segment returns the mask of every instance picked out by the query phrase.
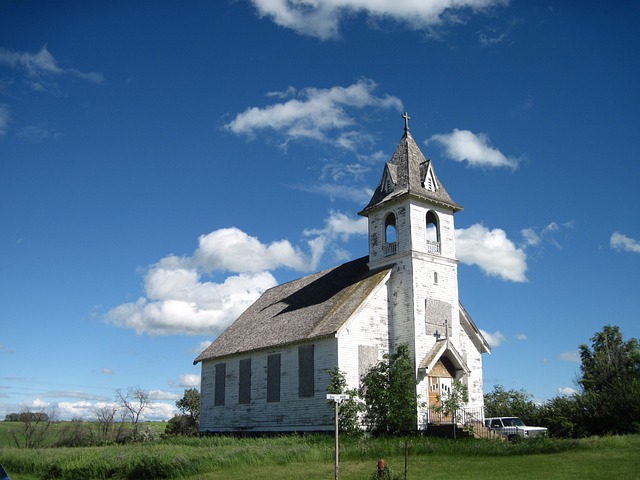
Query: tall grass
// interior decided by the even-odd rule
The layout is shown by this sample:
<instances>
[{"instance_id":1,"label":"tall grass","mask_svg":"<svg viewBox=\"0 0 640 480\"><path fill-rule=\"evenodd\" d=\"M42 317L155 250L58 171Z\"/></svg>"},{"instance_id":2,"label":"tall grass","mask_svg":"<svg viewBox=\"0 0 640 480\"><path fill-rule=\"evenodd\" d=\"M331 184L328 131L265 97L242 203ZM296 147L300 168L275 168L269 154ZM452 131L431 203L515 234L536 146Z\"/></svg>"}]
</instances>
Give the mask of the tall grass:
<instances>
[{"instance_id":1,"label":"tall grass","mask_svg":"<svg viewBox=\"0 0 640 480\"><path fill-rule=\"evenodd\" d=\"M291 478L323 478L310 473L316 471L330 472L334 457L333 437L324 435L307 435L241 439L221 436L195 438L179 437L141 444L115 445L96 447L23 449L0 447L0 461L11 474L28 474L43 479L141 479L184 478L278 478L260 476L259 471L281 471L284 479L287 473L301 471L299 475L294 473ZM421 437L403 439L383 438L340 438L340 459L347 466L374 466L378 458L391 459L396 473L401 470L406 444L411 464L451 463L455 458L464 474L464 469L493 468L489 466L512 458L510 465L529 462L531 457L546 458L577 452L586 459L598 460L609 451L623 459L640 457L640 436L622 437L592 438L578 441L546 439L513 443L491 441L434 439ZM465 459L471 466L465 467Z\"/></svg>"}]
</instances>

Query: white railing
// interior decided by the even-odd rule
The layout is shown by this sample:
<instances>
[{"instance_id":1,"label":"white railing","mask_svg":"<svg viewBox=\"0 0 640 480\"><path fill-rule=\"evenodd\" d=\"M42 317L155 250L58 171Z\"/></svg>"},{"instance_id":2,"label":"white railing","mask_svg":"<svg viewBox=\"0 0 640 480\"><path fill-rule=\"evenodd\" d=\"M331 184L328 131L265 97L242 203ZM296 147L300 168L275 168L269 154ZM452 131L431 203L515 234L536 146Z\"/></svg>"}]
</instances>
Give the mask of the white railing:
<instances>
[{"instance_id":1,"label":"white railing","mask_svg":"<svg viewBox=\"0 0 640 480\"><path fill-rule=\"evenodd\" d=\"M393 255L397 253L397 242L392 242L394 243L389 243L383 244L382 248L384 256L388 256Z\"/></svg>"},{"instance_id":2,"label":"white railing","mask_svg":"<svg viewBox=\"0 0 640 480\"><path fill-rule=\"evenodd\" d=\"M441 246L440 242L433 241L427 240L426 243L427 253L436 254L440 254L441 252Z\"/></svg>"}]
</instances>

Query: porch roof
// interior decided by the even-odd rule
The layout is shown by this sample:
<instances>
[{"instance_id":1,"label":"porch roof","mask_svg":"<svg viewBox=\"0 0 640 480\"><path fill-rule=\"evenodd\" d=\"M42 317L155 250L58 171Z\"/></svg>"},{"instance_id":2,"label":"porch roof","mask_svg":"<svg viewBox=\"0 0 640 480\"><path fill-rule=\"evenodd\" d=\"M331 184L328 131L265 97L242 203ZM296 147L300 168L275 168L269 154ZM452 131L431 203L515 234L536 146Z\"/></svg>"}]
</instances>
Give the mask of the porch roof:
<instances>
[{"instance_id":1,"label":"porch roof","mask_svg":"<svg viewBox=\"0 0 640 480\"><path fill-rule=\"evenodd\" d=\"M466 374L470 374L470 370L463 358L449 340L448 338L438 340L427 355L422 359L417 369L424 371L425 375L429 374L437 362L442 356L446 356L453 364L457 371L462 371Z\"/></svg>"}]
</instances>

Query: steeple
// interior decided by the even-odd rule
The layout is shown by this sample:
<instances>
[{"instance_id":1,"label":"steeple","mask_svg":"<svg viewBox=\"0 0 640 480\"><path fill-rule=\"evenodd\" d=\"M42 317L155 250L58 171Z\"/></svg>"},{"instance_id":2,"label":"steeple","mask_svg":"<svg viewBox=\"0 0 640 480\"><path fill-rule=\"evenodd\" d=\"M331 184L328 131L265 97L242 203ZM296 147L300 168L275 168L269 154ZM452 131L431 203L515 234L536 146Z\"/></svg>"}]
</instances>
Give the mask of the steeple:
<instances>
[{"instance_id":1,"label":"steeple","mask_svg":"<svg viewBox=\"0 0 640 480\"><path fill-rule=\"evenodd\" d=\"M457 212L464 210L462 206L453 201L436 175L431 160L427 160L411 135L408 122L410 118L406 111L402 116L405 122L404 133L390 161L385 166L382 177L370 201L360 214L367 217L369 211L382 204L406 194L414 196L439 206L447 208Z\"/></svg>"}]
</instances>

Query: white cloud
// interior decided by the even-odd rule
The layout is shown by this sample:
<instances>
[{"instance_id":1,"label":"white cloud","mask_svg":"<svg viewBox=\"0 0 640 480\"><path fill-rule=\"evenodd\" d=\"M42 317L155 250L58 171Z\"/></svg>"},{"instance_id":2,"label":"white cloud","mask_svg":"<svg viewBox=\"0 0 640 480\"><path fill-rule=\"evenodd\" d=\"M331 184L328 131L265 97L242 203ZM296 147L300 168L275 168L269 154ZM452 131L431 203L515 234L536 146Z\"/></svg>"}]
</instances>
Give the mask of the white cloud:
<instances>
[{"instance_id":1,"label":"white cloud","mask_svg":"<svg viewBox=\"0 0 640 480\"><path fill-rule=\"evenodd\" d=\"M181 374L176 382L172 380L168 382L171 387L182 388L199 388L201 379L200 375L196 374ZM203 350L201 350L196 353L200 354Z\"/></svg>"},{"instance_id":2,"label":"white cloud","mask_svg":"<svg viewBox=\"0 0 640 480\"><path fill-rule=\"evenodd\" d=\"M54 404L55 418L61 420L68 420L77 419L90 420L95 419L95 413L97 409L104 407L112 407L117 408L120 406L112 402L99 402L79 401L77 402L61 402ZM172 394L171 397L176 399L171 403L156 401L150 402L141 413L140 421L165 421L177 414L177 408L175 405L175 400L179 399L182 395ZM118 413L117 420L121 419Z\"/></svg>"},{"instance_id":3,"label":"white cloud","mask_svg":"<svg viewBox=\"0 0 640 480\"><path fill-rule=\"evenodd\" d=\"M562 387L558 389L558 393L561 395L565 395L570 396L574 395L578 393L577 390L571 387Z\"/></svg>"},{"instance_id":4,"label":"white cloud","mask_svg":"<svg viewBox=\"0 0 640 480\"><path fill-rule=\"evenodd\" d=\"M520 341L523 341L528 339L527 335L522 333L519 333L515 335L515 338Z\"/></svg>"},{"instance_id":5,"label":"white cloud","mask_svg":"<svg viewBox=\"0 0 640 480\"><path fill-rule=\"evenodd\" d=\"M178 410L174 402L169 404L162 402L151 402L143 412L141 416L141 421L165 421L170 419L174 416L178 414Z\"/></svg>"},{"instance_id":6,"label":"white cloud","mask_svg":"<svg viewBox=\"0 0 640 480\"><path fill-rule=\"evenodd\" d=\"M541 237L533 227L529 227L521 230L521 234L524 239L523 249L529 246L538 246L541 242Z\"/></svg>"},{"instance_id":7,"label":"white cloud","mask_svg":"<svg viewBox=\"0 0 640 480\"><path fill-rule=\"evenodd\" d=\"M491 146L490 141L487 135L483 133L475 134L468 130L461 130L455 129L450 134L435 134L427 142L435 141L444 147L446 155L451 159L460 162L467 161L471 166L492 167L507 167L515 170L518 165L518 160L514 158L506 156L497 149Z\"/></svg>"},{"instance_id":8,"label":"white cloud","mask_svg":"<svg viewBox=\"0 0 640 480\"><path fill-rule=\"evenodd\" d=\"M217 335L223 330L247 308L266 290L276 285L276 280L270 271L283 268L304 272L315 270L328 247L332 247L332 253L343 260L345 252L335 243L339 240L345 242L352 236L366 234L366 219L354 220L343 214L332 212L326 221L325 228L305 231L308 253L303 252L285 239L266 244L236 228L220 229L200 237L198 246L192 256L178 257L172 254L147 268L144 278L144 295L134 302L124 303L109 310L103 319L114 326L134 329L138 334L163 335L183 334L194 335ZM232 272L220 283L206 280L203 276L215 272Z\"/></svg>"},{"instance_id":9,"label":"white cloud","mask_svg":"<svg viewBox=\"0 0 640 480\"><path fill-rule=\"evenodd\" d=\"M349 184L325 183L322 182L317 184L308 186L297 186L296 188L303 191L320 194L329 197L332 201L336 199L343 199L352 201L359 204L367 204L373 195L373 190L364 187L360 188L357 188Z\"/></svg>"},{"instance_id":10,"label":"white cloud","mask_svg":"<svg viewBox=\"0 0 640 480\"><path fill-rule=\"evenodd\" d=\"M191 353L196 353L194 354L198 355L208 348L213 342L210 340L206 340L199 343L191 349L190 350Z\"/></svg>"},{"instance_id":11,"label":"white cloud","mask_svg":"<svg viewBox=\"0 0 640 480\"><path fill-rule=\"evenodd\" d=\"M610 246L615 249L619 251L625 251L635 253L640 253L640 242L623 234L618 232L614 232L610 238Z\"/></svg>"},{"instance_id":12,"label":"white cloud","mask_svg":"<svg viewBox=\"0 0 640 480\"><path fill-rule=\"evenodd\" d=\"M271 105L264 108L251 107L238 115L224 127L237 135L255 136L258 131L270 130L284 137L284 146L291 140L310 139L331 144L341 149L353 150L357 144L353 139L364 134L354 129L356 122L347 110L351 109L376 108L402 110L402 103L397 97L386 95L381 97L373 94L377 86L372 80L362 79L347 87L334 87L327 89L321 89L310 87L297 91L291 88L287 91L279 93L278 98L289 98L284 102Z\"/></svg>"},{"instance_id":13,"label":"white cloud","mask_svg":"<svg viewBox=\"0 0 640 480\"><path fill-rule=\"evenodd\" d=\"M112 369L108 368L103 368L102 371L103 374L106 375L113 375L115 373Z\"/></svg>"},{"instance_id":14,"label":"white cloud","mask_svg":"<svg viewBox=\"0 0 640 480\"><path fill-rule=\"evenodd\" d=\"M147 392L150 400L171 401L175 402L180 399L182 395L177 393L160 390L150 390Z\"/></svg>"},{"instance_id":15,"label":"white cloud","mask_svg":"<svg viewBox=\"0 0 640 480\"><path fill-rule=\"evenodd\" d=\"M466 229L456 229L456 249L459 260L465 264L479 266L487 275L496 276L502 279L517 282L527 281L525 273L527 268L526 259L526 253L521 248L517 248L513 242L507 238L506 233L500 229L489 230L479 223Z\"/></svg>"},{"instance_id":16,"label":"white cloud","mask_svg":"<svg viewBox=\"0 0 640 480\"><path fill-rule=\"evenodd\" d=\"M256 272L284 267L290 268L300 271L311 271L317 267L318 256L321 252L313 251L314 244L308 244L312 251L310 256L305 254L286 240L275 241L269 244L263 244L257 239L236 228L224 228L199 237L199 246L194 255L194 260L207 271Z\"/></svg>"},{"instance_id":17,"label":"white cloud","mask_svg":"<svg viewBox=\"0 0 640 480\"><path fill-rule=\"evenodd\" d=\"M498 347L502 345L506 340L506 336L499 331L493 332L495 333L490 333L481 329L480 330L483 336L487 341L492 348Z\"/></svg>"},{"instance_id":18,"label":"white cloud","mask_svg":"<svg viewBox=\"0 0 640 480\"><path fill-rule=\"evenodd\" d=\"M95 418L94 412L96 407L94 403L87 401L78 401L74 402L61 402L57 403L56 414L56 419L63 420L71 420L82 419L86 420Z\"/></svg>"},{"instance_id":19,"label":"white cloud","mask_svg":"<svg viewBox=\"0 0 640 480\"><path fill-rule=\"evenodd\" d=\"M570 221L562 223L558 223L554 221L541 229L537 227L529 227L524 229L520 232L524 240L522 247L524 249L533 246L539 246L544 240L557 248L562 248L561 243L555 238L555 234L565 229L570 229L574 227L575 223L574 221Z\"/></svg>"},{"instance_id":20,"label":"white cloud","mask_svg":"<svg viewBox=\"0 0 640 480\"><path fill-rule=\"evenodd\" d=\"M359 217L355 218L343 213L335 211L331 211L329 217L325 219L325 226L321 229L307 229L302 233L306 236L312 236L310 235L325 237L332 240L340 237L345 243L352 235L361 236L367 235L368 231L368 220L364 217Z\"/></svg>"},{"instance_id":21,"label":"white cloud","mask_svg":"<svg viewBox=\"0 0 640 480\"><path fill-rule=\"evenodd\" d=\"M276 285L275 279L268 271L254 274L241 274L228 277L223 283L205 282L200 281L200 276L196 271L186 272L191 281L181 285L175 282L173 277L175 272L167 271L159 274L152 268L148 275L154 276L155 291L147 291L148 298L142 297L137 301L120 305L107 312L105 320L112 325L134 329L139 335L144 333L155 335L187 334L196 335L220 333L267 289ZM161 275L167 279L168 285L162 285Z\"/></svg>"},{"instance_id":22,"label":"white cloud","mask_svg":"<svg viewBox=\"0 0 640 480\"><path fill-rule=\"evenodd\" d=\"M192 256L179 257L171 254L147 268L144 277L144 295L134 302L124 303L109 310L103 318L106 322L119 327L134 329L138 334L165 335L185 334L190 335L217 335L229 325L266 290L277 283L271 271L282 267L304 272L315 270L324 254L329 251L337 261L349 259L349 253L341 248L340 242L345 243L355 236L361 237L367 235L367 219L332 211L326 219L322 228L304 230L308 254L284 239L266 244L236 228L220 229L200 237L198 246ZM525 281L526 254L515 247L502 230L489 230L479 224L455 231L458 256L463 263L478 265L485 273L512 281ZM214 272L231 272L221 283L208 280L203 277ZM208 345L198 346L198 354Z\"/></svg>"},{"instance_id":23,"label":"white cloud","mask_svg":"<svg viewBox=\"0 0 640 480\"><path fill-rule=\"evenodd\" d=\"M360 14L366 15L370 21L379 21L390 20L413 30L428 30L448 22L459 22L460 12L467 11L477 13L495 6L507 5L508 0L399 0L393 1L375 0L252 0L260 16L267 17L280 26L292 29L300 34L316 37L323 40L339 38L341 20Z\"/></svg>"},{"instance_id":24,"label":"white cloud","mask_svg":"<svg viewBox=\"0 0 640 480\"><path fill-rule=\"evenodd\" d=\"M493 28L485 28L478 33L481 46L486 47L492 46L501 43L505 41L507 37L507 32Z\"/></svg>"},{"instance_id":25,"label":"white cloud","mask_svg":"<svg viewBox=\"0 0 640 480\"><path fill-rule=\"evenodd\" d=\"M559 359L563 361L578 363L582 362L581 361L580 355L578 351L570 351L566 352L563 352L559 355Z\"/></svg>"},{"instance_id":26,"label":"white cloud","mask_svg":"<svg viewBox=\"0 0 640 480\"><path fill-rule=\"evenodd\" d=\"M37 398L32 402L30 406L37 409L44 409L50 406L50 404L41 399Z\"/></svg>"},{"instance_id":27,"label":"white cloud","mask_svg":"<svg viewBox=\"0 0 640 480\"><path fill-rule=\"evenodd\" d=\"M94 83L99 84L104 81L103 75L97 72L84 72L71 68L61 68L58 64L53 56L48 50L45 44L38 53L18 52L4 49L0 49L0 65L5 65L15 69L22 68L30 78L34 79L31 83L33 90L40 91L47 89L41 80L46 77L68 75L73 76Z\"/></svg>"},{"instance_id":28,"label":"white cloud","mask_svg":"<svg viewBox=\"0 0 640 480\"><path fill-rule=\"evenodd\" d=\"M324 165L318 182L311 185L294 185L293 188L307 192L320 194L329 198L332 202L338 199L343 199L351 201L359 205L366 205L369 201L373 194L373 189L363 185L363 181L366 173L370 171L371 167L360 163L349 164L345 164L338 162L331 162ZM362 160L367 163L371 161L370 156Z\"/></svg>"}]
</instances>

